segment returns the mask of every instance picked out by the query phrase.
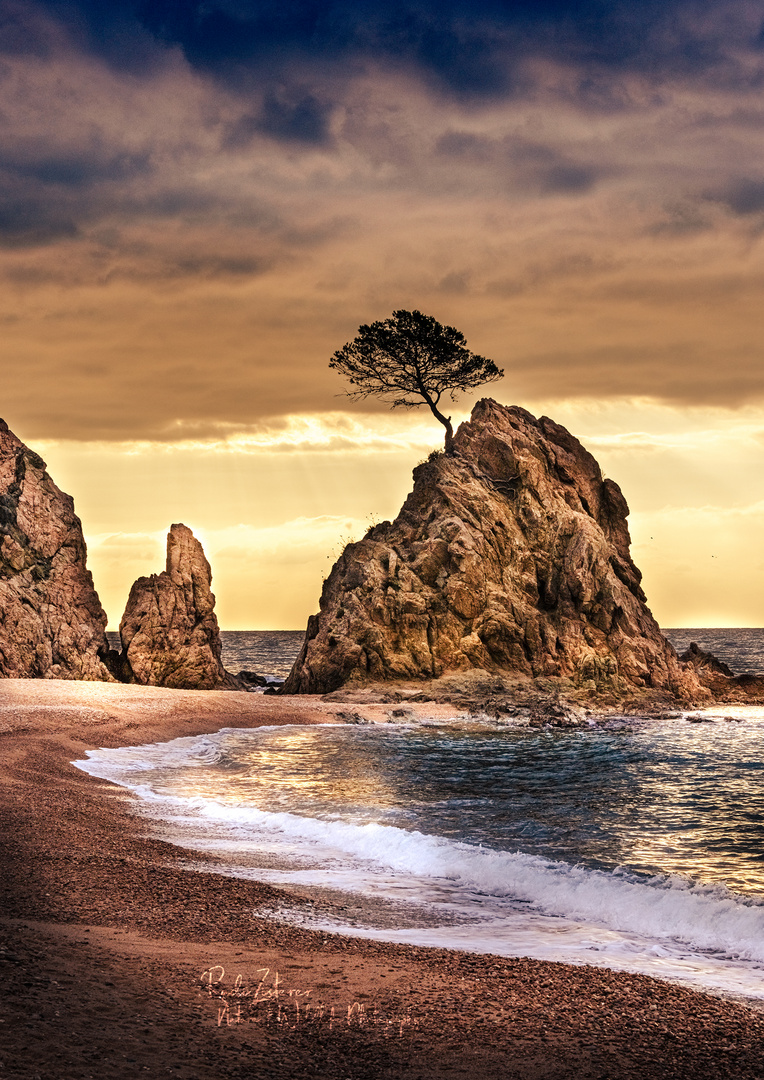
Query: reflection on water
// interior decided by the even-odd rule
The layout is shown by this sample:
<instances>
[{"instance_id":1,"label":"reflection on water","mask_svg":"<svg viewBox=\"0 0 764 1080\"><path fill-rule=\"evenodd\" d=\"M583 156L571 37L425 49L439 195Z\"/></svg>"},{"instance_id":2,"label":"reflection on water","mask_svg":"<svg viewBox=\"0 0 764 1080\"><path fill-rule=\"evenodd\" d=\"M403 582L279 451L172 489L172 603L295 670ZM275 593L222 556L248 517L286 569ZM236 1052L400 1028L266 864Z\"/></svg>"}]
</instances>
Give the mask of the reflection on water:
<instances>
[{"instance_id":1,"label":"reflection on water","mask_svg":"<svg viewBox=\"0 0 764 1080\"><path fill-rule=\"evenodd\" d=\"M235 674L242 670L250 670L262 675L268 675L284 678L288 675L304 640L304 630L292 631L221 631L222 657L224 667Z\"/></svg>"},{"instance_id":2,"label":"reflection on water","mask_svg":"<svg viewBox=\"0 0 764 1080\"><path fill-rule=\"evenodd\" d=\"M163 795L210 799L229 804L250 806L271 812L288 812L332 820L346 817L356 822L381 820L387 809L400 808L397 793L388 776L384 761L377 759L369 743L345 738L348 728L321 727L326 738L315 739L315 728L294 726L268 731L227 731L221 735L212 761L152 772L149 782L154 791Z\"/></svg>"}]
</instances>

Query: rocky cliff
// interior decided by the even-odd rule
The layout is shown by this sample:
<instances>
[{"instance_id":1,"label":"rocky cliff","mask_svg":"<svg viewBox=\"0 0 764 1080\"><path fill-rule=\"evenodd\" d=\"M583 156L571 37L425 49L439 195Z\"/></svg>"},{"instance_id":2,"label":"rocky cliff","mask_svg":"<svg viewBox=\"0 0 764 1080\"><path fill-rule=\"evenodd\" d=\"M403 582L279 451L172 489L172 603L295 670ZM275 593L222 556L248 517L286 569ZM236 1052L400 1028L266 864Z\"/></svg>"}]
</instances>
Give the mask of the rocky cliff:
<instances>
[{"instance_id":1,"label":"rocky cliff","mask_svg":"<svg viewBox=\"0 0 764 1080\"><path fill-rule=\"evenodd\" d=\"M221 645L217 620L214 610L215 599L211 589L211 570L201 545L189 528L182 524L173 524L168 535L166 569L159 574L139 578L132 587L120 626L122 649L120 677L125 681L146 685L185 689L236 688L236 680L224 670L221 660Z\"/></svg>"},{"instance_id":2,"label":"rocky cliff","mask_svg":"<svg viewBox=\"0 0 764 1080\"><path fill-rule=\"evenodd\" d=\"M44 461L26 446L0 420L0 677L106 680L111 678L101 659L108 651L105 630L107 620L86 565L86 547L79 518L75 515L72 498L60 491L47 473Z\"/></svg>"},{"instance_id":3,"label":"rocky cliff","mask_svg":"<svg viewBox=\"0 0 764 1080\"><path fill-rule=\"evenodd\" d=\"M483 399L455 435L455 456L436 455L414 470L414 487L396 520L376 526L359 542L348 546L325 581L318 614L310 619L304 645L284 688L285 693L329 692L341 686L392 680L431 680L449 673L479 669L528 681L535 680L615 700L636 691L691 698L707 696L693 670L681 664L647 608L638 570L631 559L626 502L616 482L604 479L596 461L569 432L549 419Z\"/></svg>"}]
</instances>

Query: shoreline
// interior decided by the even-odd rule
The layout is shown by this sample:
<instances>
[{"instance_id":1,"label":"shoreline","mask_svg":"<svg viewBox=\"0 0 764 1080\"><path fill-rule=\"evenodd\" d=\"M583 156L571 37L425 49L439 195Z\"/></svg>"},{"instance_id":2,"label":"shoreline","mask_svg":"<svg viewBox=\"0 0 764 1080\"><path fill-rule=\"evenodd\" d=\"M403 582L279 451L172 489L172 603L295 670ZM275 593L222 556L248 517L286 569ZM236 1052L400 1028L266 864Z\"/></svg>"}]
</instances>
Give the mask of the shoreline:
<instances>
[{"instance_id":1,"label":"shoreline","mask_svg":"<svg viewBox=\"0 0 764 1080\"><path fill-rule=\"evenodd\" d=\"M215 732L218 728L325 722L349 706L312 697L267 696L227 691L177 691L115 684L3 679L0 683L0 891L0 968L7 985L0 1011L0 1077L69 1080L169 1075L198 1080L238 1077L352 1080L407 1078L535 1078L762 1077L764 1015L745 1006L646 977L593 968L386 943L287 926L251 911L310 903L296 892L214 874L214 860L204 859L210 871L184 868L199 855L144 834L142 820L129 812L130 794L69 764L94 747L132 745ZM455 706L406 703L417 716L454 716ZM363 713L392 707L363 704Z\"/></svg>"}]
</instances>

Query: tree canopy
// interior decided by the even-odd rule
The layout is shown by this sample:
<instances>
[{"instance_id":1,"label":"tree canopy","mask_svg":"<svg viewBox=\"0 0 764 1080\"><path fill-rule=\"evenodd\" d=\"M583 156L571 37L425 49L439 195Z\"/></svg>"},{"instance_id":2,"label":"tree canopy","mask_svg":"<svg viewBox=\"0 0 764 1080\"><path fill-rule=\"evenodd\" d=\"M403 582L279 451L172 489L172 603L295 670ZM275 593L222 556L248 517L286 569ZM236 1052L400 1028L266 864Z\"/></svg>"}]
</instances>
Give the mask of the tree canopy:
<instances>
[{"instance_id":1,"label":"tree canopy","mask_svg":"<svg viewBox=\"0 0 764 1080\"><path fill-rule=\"evenodd\" d=\"M445 394L453 401L458 393L501 378L504 374L493 361L471 352L462 333L453 327L443 325L434 318L417 311L398 310L388 319L360 326L357 336L334 354L329 365L341 373L352 386L347 395L355 400L376 395L395 407L413 408L426 404L445 429L445 450L453 454L453 431L451 420L440 411L439 404Z\"/></svg>"}]
</instances>

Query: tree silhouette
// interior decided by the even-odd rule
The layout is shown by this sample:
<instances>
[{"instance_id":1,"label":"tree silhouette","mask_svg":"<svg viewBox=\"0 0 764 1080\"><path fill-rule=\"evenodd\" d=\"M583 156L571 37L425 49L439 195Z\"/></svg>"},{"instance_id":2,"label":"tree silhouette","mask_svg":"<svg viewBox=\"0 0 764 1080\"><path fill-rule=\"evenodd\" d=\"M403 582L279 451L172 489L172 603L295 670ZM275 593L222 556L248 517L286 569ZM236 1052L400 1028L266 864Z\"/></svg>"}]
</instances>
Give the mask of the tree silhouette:
<instances>
[{"instance_id":1,"label":"tree silhouette","mask_svg":"<svg viewBox=\"0 0 764 1080\"><path fill-rule=\"evenodd\" d=\"M445 450L448 455L454 453L452 419L443 415L438 406L445 393L454 401L458 392L469 390L502 377L503 373L493 361L468 351L463 333L454 328L440 324L437 320L418 311L397 310L389 319L360 326L357 336L334 354L329 365L343 375L353 387L346 395L355 400L377 395L393 407L413 408L426 404L445 429Z\"/></svg>"}]
</instances>

